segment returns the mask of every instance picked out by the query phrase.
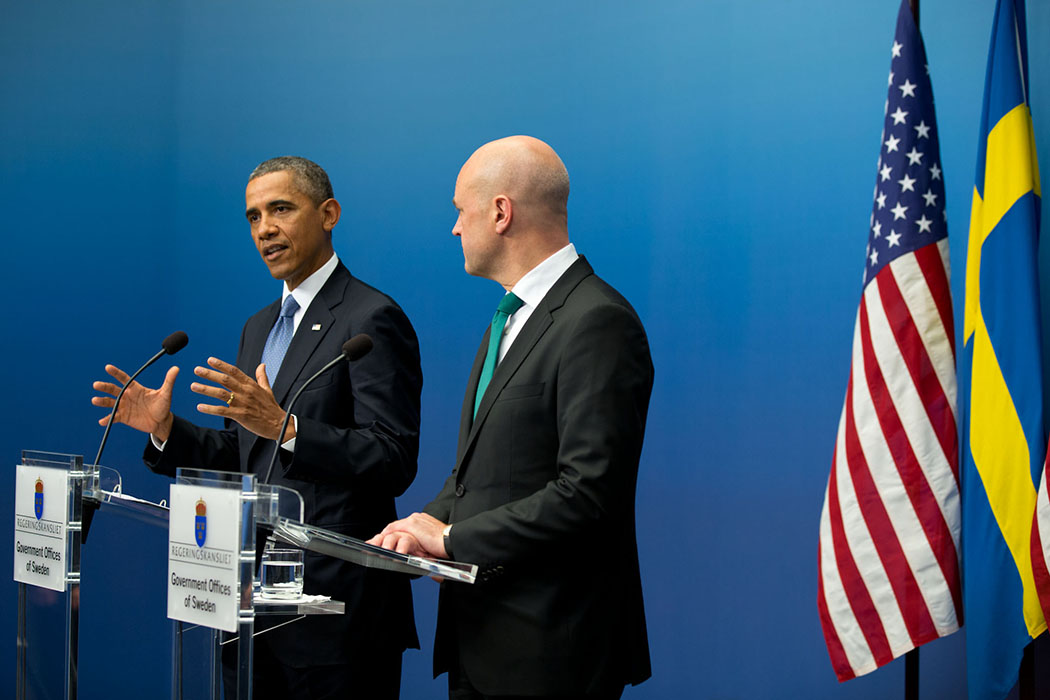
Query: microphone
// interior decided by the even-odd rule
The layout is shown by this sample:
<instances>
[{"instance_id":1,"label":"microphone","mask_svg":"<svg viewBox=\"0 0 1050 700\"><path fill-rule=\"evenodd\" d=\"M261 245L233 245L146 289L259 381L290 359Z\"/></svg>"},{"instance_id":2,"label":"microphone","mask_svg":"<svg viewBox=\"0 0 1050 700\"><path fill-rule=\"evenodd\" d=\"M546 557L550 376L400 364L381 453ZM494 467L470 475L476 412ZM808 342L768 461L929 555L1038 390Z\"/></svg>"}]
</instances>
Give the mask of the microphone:
<instances>
[{"instance_id":1,"label":"microphone","mask_svg":"<svg viewBox=\"0 0 1050 700\"><path fill-rule=\"evenodd\" d=\"M261 483L265 484L269 482L291 414L293 406L300 395L307 386L321 375L344 360L351 362L361 359L373 349L374 344L372 338L366 334L358 334L347 340L342 346L340 354L325 365L308 379L297 391L288 404L276 443L274 451L264 478Z\"/></svg>"},{"instance_id":2,"label":"microphone","mask_svg":"<svg viewBox=\"0 0 1050 700\"><path fill-rule=\"evenodd\" d=\"M162 341L162 347L165 354L172 355L183 349L188 343L188 337L186 333L182 331L176 331ZM154 358L155 359L160 356L160 353Z\"/></svg>"},{"instance_id":3,"label":"microphone","mask_svg":"<svg viewBox=\"0 0 1050 700\"><path fill-rule=\"evenodd\" d=\"M128 386L146 369L166 354L173 355L185 347L188 343L188 335L182 331L176 331L164 339L162 343L162 348L130 377L120 390L115 401L95 459L94 464L98 465L118 408L121 399Z\"/></svg>"}]
</instances>

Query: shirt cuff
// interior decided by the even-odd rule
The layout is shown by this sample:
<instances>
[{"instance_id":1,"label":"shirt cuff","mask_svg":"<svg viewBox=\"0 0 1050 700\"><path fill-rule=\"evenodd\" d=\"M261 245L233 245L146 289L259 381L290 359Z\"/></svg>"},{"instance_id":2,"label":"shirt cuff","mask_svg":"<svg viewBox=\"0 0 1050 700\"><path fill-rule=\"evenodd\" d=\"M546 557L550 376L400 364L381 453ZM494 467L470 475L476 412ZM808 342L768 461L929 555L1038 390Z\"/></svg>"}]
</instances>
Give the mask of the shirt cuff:
<instances>
[{"instance_id":1,"label":"shirt cuff","mask_svg":"<svg viewBox=\"0 0 1050 700\"><path fill-rule=\"evenodd\" d=\"M157 438L151 433L150 438L153 445L157 450L162 452L166 444L167 440L161 441Z\"/></svg>"},{"instance_id":2,"label":"shirt cuff","mask_svg":"<svg viewBox=\"0 0 1050 700\"><path fill-rule=\"evenodd\" d=\"M449 560L454 560L454 556L452 550L451 540L450 535L452 527L452 523L445 526L442 532L443 538L443 545L445 549L446 557Z\"/></svg>"},{"instance_id":3,"label":"shirt cuff","mask_svg":"<svg viewBox=\"0 0 1050 700\"><path fill-rule=\"evenodd\" d=\"M294 437L281 444L281 448L290 452L294 453L294 449L296 438ZM293 414L291 418L295 432L298 434L298 430L297 417Z\"/></svg>"}]
</instances>

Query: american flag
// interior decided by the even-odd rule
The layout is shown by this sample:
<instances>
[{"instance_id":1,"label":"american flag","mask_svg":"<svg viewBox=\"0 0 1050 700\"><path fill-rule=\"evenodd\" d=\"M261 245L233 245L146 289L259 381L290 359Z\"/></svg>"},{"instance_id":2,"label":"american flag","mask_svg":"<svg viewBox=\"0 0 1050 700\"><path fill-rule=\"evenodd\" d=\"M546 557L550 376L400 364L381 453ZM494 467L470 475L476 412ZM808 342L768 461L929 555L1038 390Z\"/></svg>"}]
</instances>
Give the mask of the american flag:
<instances>
[{"instance_id":1,"label":"american flag","mask_svg":"<svg viewBox=\"0 0 1050 700\"><path fill-rule=\"evenodd\" d=\"M924 47L907 0L902 0L893 44L886 111L866 253L863 290L854 327L851 370L820 521L818 608L832 665L841 682L869 672L922 644L958 630L962 611L958 555L960 543L959 483L957 457L955 356L944 189L932 93Z\"/></svg>"}]
</instances>

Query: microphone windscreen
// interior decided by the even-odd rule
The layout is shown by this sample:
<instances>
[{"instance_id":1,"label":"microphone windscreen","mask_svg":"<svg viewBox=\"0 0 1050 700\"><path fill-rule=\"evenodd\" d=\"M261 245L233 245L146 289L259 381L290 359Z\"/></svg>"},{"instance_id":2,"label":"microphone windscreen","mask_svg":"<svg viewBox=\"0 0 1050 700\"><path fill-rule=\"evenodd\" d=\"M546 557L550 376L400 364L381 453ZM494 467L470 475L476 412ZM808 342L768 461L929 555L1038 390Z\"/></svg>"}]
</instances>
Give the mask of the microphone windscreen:
<instances>
[{"instance_id":1,"label":"microphone windscreen","mask_svg":"<svg viewBox=\"0 0 1050 700\"><path fill-rule=\"evenodd\" d=\"M371 337L366 334L358 334L346 341L342 347L342 352L349 362L355 361L367 355L373 348L374 343Z\"/></svg>"},{"instance_id":2,"label":"microphone windscreen","mask_svg":"<svg viewBox=\"0 0 1050 700\"><path fill-rule=\"evenodd\" d=\"M188 337L186 333L182 331L176 331L163 340L162 347L167 354L171 355L176 353L185 347L188 343Z\"/></svg>"}]
</instances>

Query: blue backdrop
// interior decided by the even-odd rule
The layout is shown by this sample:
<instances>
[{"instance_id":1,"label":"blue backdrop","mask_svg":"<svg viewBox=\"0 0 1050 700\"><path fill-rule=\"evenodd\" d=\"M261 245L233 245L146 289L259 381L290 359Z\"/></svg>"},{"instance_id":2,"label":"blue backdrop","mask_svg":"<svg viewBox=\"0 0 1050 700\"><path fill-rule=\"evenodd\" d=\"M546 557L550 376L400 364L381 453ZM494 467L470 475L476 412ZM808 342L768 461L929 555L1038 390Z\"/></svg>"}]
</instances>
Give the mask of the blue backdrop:
<instances>
[{"instance_id":1,"label":"blue backdrop","mask_svg":"<svg viewBox=\"0 0 1050 700\"><path fill-rule=\"evenodd\" d=\"M0 30L0 191L4 196L8 282L0 457L13 465L23 447L93 454L100 436L90 385L109 361L131 370L173 329L186 329L192 341L178 358L177 411L196 418L187 372L210 355L233 359L243 319L280 293L252 246L243 213L245 178L255 164L271 155L302 154L326 166L343 207L335 247L353 272L398 299L419 331L425 377L420 475L398 505L403 514L418 509L436 492L452 465L460 402L470 362L501 288L463 273L451 199L457 169L478 144L513 132L537 135L557 148L571 173L570 232L579 250L634 303L649 331L657 374L638 490L638 523L654 675L626 698L887 698L901 694L903 662L840 686L829 665L816 611L817 524L848 372L853 321L859 296L897 3L624 1L503 3L457 0L137 3L8 3ZM163 545L129 551L120 526L101 521L85 554L84 618L82 698L115 681L124 697L162 697L167 691L169 645L134 641L139 626L163 624ZM961 297L981 95L994 0L925 0L921 15L938 110L956 300ZM1050 164L1050 4L1030 3L1032 99L1042 162ZM403 698L441 698L445 681L429 678L437 586L425 579L413 584L423 650L406 654ZM923 696L960 697L964 686L964 632L923 647ZM140 465L143 437L115 429L104 462L123 471L127 491L158 500L169 484ZM0 688L13 688L15 585L0 582ZM12 491L0 487L0 522L12 521ZM106 577L120 558L131 556L130 579ZM12 557L11 540L0 537L0 559ZM164 372L158 366L143 378L155 386Z\"/></svg>"}]
</instances>

